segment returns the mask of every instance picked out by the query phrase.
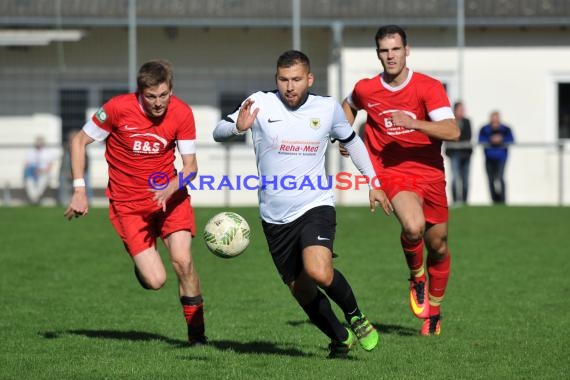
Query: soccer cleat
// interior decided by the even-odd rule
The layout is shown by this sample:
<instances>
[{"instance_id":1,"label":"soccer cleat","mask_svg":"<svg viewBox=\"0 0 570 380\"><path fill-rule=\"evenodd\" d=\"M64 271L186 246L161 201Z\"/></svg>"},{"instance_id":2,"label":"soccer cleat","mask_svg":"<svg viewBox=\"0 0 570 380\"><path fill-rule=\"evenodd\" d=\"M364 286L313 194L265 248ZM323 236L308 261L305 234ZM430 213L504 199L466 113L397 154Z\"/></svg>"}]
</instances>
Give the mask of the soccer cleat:
<instances>
[{"instance_id":1,"label":"soccer cleat","mask_svg":"<svg viewBox=\"0 0 570 380\"><path fill-rule=\"evenodd\" d=\"M416 317L421 319L425 319L429 317L429 304L427 301L427 285L425 279L422 281L417 281L413 279L410 279L410 286L409 299L410 307L413 313Z\"/></svg>"},{"instance_id":2,"label":"soccer cleat","mask_svg":"<svg viewBox=\"0 0 570 380\"><path fill-rule=\"evenodd\" d=\"M331 341L328 347L330 351L328 357L332 359L337 358L347 358L349 352L355 345L357 341L357 338L351 330L347 329L348 334L348 338L344 341Z\"/></svg>"},{"instance_id":3,"label":"soccer cleat","mask_svg":"<svg viewBox=\"0 0 570 380\"><path fill-rule=\"evenodd\" d=\"M350 327L358 339L359 344L364 350L369 351L373 350L377 346L379 338L378 333L374 327L370 322L367 317L363 315L352 317L350 321Z\"/></svg>"},{"instance_id":4,"label":"soccer cleat","mask_svg":"<svg viewBox=\"0 0 570 380\"><path fill-rule=\"evenodd\" d=\"M441 318L439 314L438 314L425 319L421 330L421 335L423 336L440 335L440 327L441 323L440 322Z\"/></svg>"}]
</instances>

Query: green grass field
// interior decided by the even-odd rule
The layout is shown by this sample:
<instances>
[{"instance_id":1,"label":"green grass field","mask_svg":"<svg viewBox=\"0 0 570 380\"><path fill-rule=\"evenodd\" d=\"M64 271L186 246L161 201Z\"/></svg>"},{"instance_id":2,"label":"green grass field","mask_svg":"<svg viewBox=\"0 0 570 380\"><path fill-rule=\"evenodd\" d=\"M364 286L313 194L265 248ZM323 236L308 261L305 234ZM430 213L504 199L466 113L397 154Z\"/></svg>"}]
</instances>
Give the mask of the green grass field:
<instances>
[{"instance_id":1,"label":"green grass field","mask_svg":"<svg viewBox=\"0 0 570 380\"><path fill-rule=\"evenodd\" d=\"M271 261L254 207L233 209L246 217L252 226L253 242L242 256L228 261L208 253L200 236L193 245L206 303L206 323L211 346L195 348L185 347L185 328L172 269L166 287L155 293L140 288L133 274L132 265L108 221L106 209L92 209L88 217L67 223L60 208L0 208L0 379L135 379L268 379L393 379L478 378L482 379L537 378L566 379L570 371L570 263L570 208L469 207L451 210L450 245L452 249L452 274L443 308L442 336L425 338L417 335L422 322L412 316L407 304L407 272L399 246L397 221L380 213L371 214L364 208L338 208L338 230L335 249L340 255L335 264L351 282L361 306L382 334L379 348L370 353L357 349L348 360L326 360L328 341L307 319L281 282ZM196 209L200 231L206 220L221 209Z\"/></svg>"}]
</instances>

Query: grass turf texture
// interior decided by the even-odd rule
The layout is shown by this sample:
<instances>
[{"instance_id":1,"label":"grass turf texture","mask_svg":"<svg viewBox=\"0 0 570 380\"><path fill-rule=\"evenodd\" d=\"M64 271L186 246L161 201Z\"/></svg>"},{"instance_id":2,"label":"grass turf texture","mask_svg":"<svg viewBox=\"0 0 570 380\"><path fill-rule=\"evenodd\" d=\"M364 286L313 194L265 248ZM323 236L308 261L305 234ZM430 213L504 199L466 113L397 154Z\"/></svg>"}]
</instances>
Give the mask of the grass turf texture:
<instances>
[{"instance_id":1,"label":"grass turf texture","mask_svg":"<svg viewBox=\"0 0 570 380\"><path fill-rule=\"evenodd\" d=\"M271 262L255 208L232 208L248 219L254 239L244 255L227 261L208 253L200 234L204 223L222 208L195 210L200 233L192 244L205 296L207 332L212 345L198 348L185 348L185 328L177 294L176 279L168 264L169 282L158 292L141 290L134 276L132 265L107 219L107 209L92 209L88 217L67 223L60 208L0 208L0 343L0 379L177 378L362 378L565 378L569 372L570 323L568 237L570 230L570 208L469 207L451 210L450 245L453 253L451 278L443 308L442 336L425 338L417 335L422 322L412 316L407 303L407 273L398 240L399 227L395 219L363 208L339 208L335 250L340 256L334 263L351 282L361 307L382 334L379 347L370 354L358 348L348 360L326 360L327 339L309 322L280 280Z\"/></svg>"}]
</instances>

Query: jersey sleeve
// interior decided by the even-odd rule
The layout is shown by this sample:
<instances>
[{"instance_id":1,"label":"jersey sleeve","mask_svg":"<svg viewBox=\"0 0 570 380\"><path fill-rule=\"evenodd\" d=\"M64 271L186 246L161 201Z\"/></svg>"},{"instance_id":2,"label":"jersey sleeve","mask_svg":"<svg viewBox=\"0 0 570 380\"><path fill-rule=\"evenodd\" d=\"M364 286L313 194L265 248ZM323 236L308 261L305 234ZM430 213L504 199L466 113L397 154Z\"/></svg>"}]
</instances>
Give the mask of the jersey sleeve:
<instances>
[{"instance_id":1,"label":"jersey sleeve","mask_svg":"<svg viewBox=\"0 0 570 380\"><path fill-rule=\"evenodd\" d=\"M117 117L117 110L116 101L111 99L95 112L91 119L83 127L84 132L93 139L100 142L105 140L113 130L114 122Z\"/></svg>"},{"instance_id":2,"label":"jersey sleeve","mask_svg":"<svg viewBox=\"0 0 570 380\"><path fill-rule=\"evenodd\" d=\"M430 118L433 121L438 121L448 119L453 119L454 117L446 91L441 82L434 80L429 85L424 87L423 99Z\"/></svg>"},{"instance_id":3,"label":"jersey sleeve","mask_svg":"<svg viewBox=\"0 0 570 380\"><path fill-rule=\"evenodd\" d=\"M182 106L183 112L181 116L181 120L178 127L176 137L177 146L178 150L181 155L192 154L196 154L196 129L194 116L191 107L184 103Z\"/></svg>"},{"instance_id":4,"label":"jersey sleeve","mask_svg":"<svg viewBox=\"0 0 570 380\"><path fill-rule=\"evenodd\" d=\"M353 109L360 110L364 108L361 96L361 92L360 89L362 88L360 80L355 86L351 92L347 97L346 99L349 104Z\"/></svg>"},{"instance_id":5,"label":"jersey sleeve","mask_svg":"<svg viewBox=\"0 0 570 380\"><path fill-rule=\"evenodd\" d=\"M334 100L333 108L334 106L333 113L331 136L333 138L342 141L344 141L352 137L354 131L351 126L346 117L340 105Z\"/></svg>"},{"instance_id":6,"label":"jersey sleeve","mask_svg":"<svg viewBox=\"0 0 570 380\"><path fill-rule=\"evenodd\" d=\"M117 103L114 98L113 98L96 111L91 120L100 128L104 130L109 133L111 133L113 129L114 122L117 118L117 114L118 110Z\"/></svg>"},{"instance_id":7,"label":"jersey sleeve","mask_svg":"<svg viewBox=\"0 0 570 380\"><path fill-rule=\"evenodd\" d=\"M196 129L194 116L192 110L188 105L184 104L183 107L184 111L181 117L176 137L177 140L196 140Z\"/></svg>"}]
</instances>

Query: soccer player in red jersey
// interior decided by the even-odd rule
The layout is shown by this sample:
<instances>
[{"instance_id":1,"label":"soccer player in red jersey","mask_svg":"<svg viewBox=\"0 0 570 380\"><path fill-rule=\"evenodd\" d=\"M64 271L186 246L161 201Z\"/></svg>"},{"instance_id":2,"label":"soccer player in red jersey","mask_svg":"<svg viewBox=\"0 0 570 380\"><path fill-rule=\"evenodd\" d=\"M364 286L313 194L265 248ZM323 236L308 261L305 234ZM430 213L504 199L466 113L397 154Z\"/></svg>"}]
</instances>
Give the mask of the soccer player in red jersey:
<instances>
[{"instance_id":1,"label":"soccer player in red jersey","mask_svg":"<svg viewBox=\"0 0 570 380\"><path fill-rule=\"evenodd\" d=\"M390 200L396 216L401 224L400 240L410 272L410 305L414 315L424 320L421 335L438 335L440 331L440 307L449 277L450 265L450 251L447 243L448 231L448 206L446 196L444 168L441 146L443 140L450 141L458 140L460 133L444 88L440 82L428 76L411 70L406 64L406 58L410 52L405 31L397 25L379 27L375 37L378 56L384 71L373 78L360 80L343 103L343 108L349 121L353 123L358 109L368 112L365 133L365 143L383 189ZM423 261L424 245L427 250L427 279Z\"/></svg>"},{"instance_id":2,"label":"soccer player in red jersey","mask_svg":"<svg viewBox=\"0 0 570 380\"><path fill-rule=\"evenodd\" d=\"M178 279L180 300L187 324L189 344L206 344L200 282L191 254L191 240L195 232L194 214L186 188L179 188L179 181L174 164L176 146L181 156L184 175L191 179L197 171L195 138L196 134L193 112L188 105L172 94L173 82L173 73L170 63L159 59L142 64L137 77L137 92L116 96L102 106L71 142L71 156L74 192L64 216L69 219L88 214L88 204L83 177L84 173L86 146L95 141L106 141L105 155L108 165L109 182L106 192L110 202L109 213L111 222L124 244L135 265L135 275L145 289L159 290L166 282L166 271L156 247L156 239L160 236L168 250L171 262Z\"/></svg>"}]
</instances>

